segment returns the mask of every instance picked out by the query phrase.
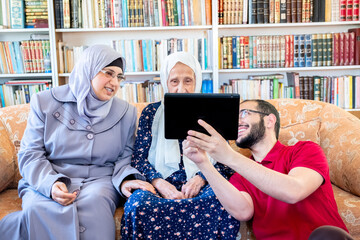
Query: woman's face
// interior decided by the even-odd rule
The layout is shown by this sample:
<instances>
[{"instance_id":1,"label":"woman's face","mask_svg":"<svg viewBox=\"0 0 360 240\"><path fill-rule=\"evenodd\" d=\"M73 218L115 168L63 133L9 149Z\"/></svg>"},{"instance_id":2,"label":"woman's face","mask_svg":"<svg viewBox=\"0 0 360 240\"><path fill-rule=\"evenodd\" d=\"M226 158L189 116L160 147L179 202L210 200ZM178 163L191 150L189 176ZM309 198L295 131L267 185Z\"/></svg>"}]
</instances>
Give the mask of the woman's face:
<instances>
[{"instance_id":1,"label":"woman's face","mask_svg":"<svg viewBox=\"0 0 360 240\"><path fill-rule=\"evenodd\" d=\"M122 69L119 67L113 66L110 66L103 68L95 77L91 82L92 87L98 99L104 101L110 100L115 95L119 88L120 84L120 83L124 77Z\"/></svg>"},{"instance_id":2,"label":"woman's face","mask_svg":"<svg viewBox=\"0 0 360 240\"><path fill-rule=\"evenodd\" d=\"M182 63L178 62L174 66L169 73L169 76L167 82L168 92L171 93L194 93L195 91L195 82L196 84L195 74L192 69L188 66Z\"/></svg>"}]
</instances>

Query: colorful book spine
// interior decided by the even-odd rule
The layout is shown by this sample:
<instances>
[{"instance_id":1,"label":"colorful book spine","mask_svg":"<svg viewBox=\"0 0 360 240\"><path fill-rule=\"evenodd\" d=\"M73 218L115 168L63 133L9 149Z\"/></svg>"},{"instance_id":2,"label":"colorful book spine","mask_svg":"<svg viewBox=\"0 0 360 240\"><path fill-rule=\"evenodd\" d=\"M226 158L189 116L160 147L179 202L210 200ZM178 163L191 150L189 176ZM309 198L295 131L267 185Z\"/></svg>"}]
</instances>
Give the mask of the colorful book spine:
<instances>
[{"instance_id":1,"label":"colorful book spine","mask_svg":"<svg viewBox=\"0 0 360 240\"><path fill-rule=\"evenodd\" d=\"M24 1L22 0L10 0L10 24L11 28L17 29L26 27L25 26L25 20L24 5Z\"/></svg>"},{"instance_id":2,"label":"colorful book spine","mask_svg":"<svg viewBox=\"0 0 360 240\"><path fill-rule=\"evenodd\" d=\"M294 35L294 67L299 67L299 35Z\"/></svg>"},{"instance_id":3,"label":"colorful book spine","mask_svg":"<svg viewBox=\"0 0 360 240\"><path fill-rule=\"evenodd\" d=\"M312 35L310 34L306 34L305 37L305 66L308 67L312 67Z\"/></svg>"},{"instance_id":4,"label":"colorful book spine","mask_svg":"<svg viewBox=\"0 0 360 240\"><path fill-rule=\"evenodd\" d=\"M333 39L333 35L331 33L327 33L326 36L326 43L327 55L326 66L331 66L332 64L332 59L333 45L332 47Z\"/></svg>"},{"instance_id":5,"label":"colorful book spine","mask_svg":"<svg viewBox=\"0 0 360 240\"><path fill-rule=\"evenodd\" d=\"M299 51L298 49L299 53L298 53L299 55L299 67L305 67L305 35L301 35L297 36L299 37Z\"/></svg>"}]
</instances>

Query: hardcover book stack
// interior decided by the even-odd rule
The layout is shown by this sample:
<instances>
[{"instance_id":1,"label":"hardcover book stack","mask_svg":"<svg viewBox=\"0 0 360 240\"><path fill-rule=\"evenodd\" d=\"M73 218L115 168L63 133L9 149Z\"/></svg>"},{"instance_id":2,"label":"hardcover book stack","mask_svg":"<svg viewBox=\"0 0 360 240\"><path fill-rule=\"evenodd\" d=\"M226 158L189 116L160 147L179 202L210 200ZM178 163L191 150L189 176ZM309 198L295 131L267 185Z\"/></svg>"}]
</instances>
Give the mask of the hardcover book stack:
<instances>
[{"instance_id":1,"label":"hardcover book stack","mask_svg":"<svg viewBox=\"0 0 360 240\"><path fill-rule=\"evenodd\" d=\"M127 72L145 72L160 71L162 60L168 55L174 52L181 51L189 52L195 56L203 70L208 70L208 45L207 38L196 38L182 39L170 38L172 39L154 40L116 40L112 41L112 47L123 55L127 61ZM59 58L59 73L67 73L71 71L78 58L81 56L82 52L86 47L83 46L79 47L70 47L62 42L58 42Z\"/></svg>"},{"instance_id":2,"label":"hardcover book stack","mask_svg":"<svg viewBox=\"0 0 360 240\"><path fill-rule=\"evenodd\" d=\"M28 28L48 28L48 9L47 0L24 0L25 10L24 8L25 16L25 27ZM14 1L16 0L12 0L10 1Z\"/></svg>"},{"instance_id":3,"label":"hardcover book stack","mask_svg":"<svg viewBox=\"0 0 360 240\"><path fill-rule=\"evenodd\" d=\"M349 109L360 109L360 76L343 75L343 76L299 76L300 99L306 99L322 101L334 104L342 108Z\"/></svg>"},{"instance_id":4,"label":"hardcover book stack","mask_svg":"<svg viewBox=\"0 0 360 240\"><path fill-rule=\"evenodd\" d=\"M45 67L44 60L48 55L50 51L50 45L49 40L26 40L22 41L4 41L0 42L0 74L11 74L34 73L45 73Z\"/></svg>"},{"instance_id":5,"label":"hardcover book stack","mask_svg":"<svg viewBox=\"0 0 360 240\"><path fill-rule=\"evenodd\" d=\"M262 36L237 36L223 37L219 38L219 56L220 68L225 69L273 68L304 67L338 66L355 65L360 65L360 29L351 29L347 32L292 35Z\"/></svg>"},{"instance_id":6,"label":"hardcover book stack","mask_svg":"<svg viewBox=\"0 0 360 240\"><path fill-rule=\"evenodd\" d=\"M211 0L55 0L56 28L90 28L133 27L171 26L212 25L211 14Z\"/></svg>"},{"instance_id":7,"label":"hardcover book stack","mask_svg":"<svg viewBox=\"0 0 360 240\"><path fill-rule=\"evenodd\" d=\"M319 22L355 21L359 21L359 0L218 0L219 5L218 8L219 24L255 24L278 23L296 23Z\"/></svg>"}]
</instances>

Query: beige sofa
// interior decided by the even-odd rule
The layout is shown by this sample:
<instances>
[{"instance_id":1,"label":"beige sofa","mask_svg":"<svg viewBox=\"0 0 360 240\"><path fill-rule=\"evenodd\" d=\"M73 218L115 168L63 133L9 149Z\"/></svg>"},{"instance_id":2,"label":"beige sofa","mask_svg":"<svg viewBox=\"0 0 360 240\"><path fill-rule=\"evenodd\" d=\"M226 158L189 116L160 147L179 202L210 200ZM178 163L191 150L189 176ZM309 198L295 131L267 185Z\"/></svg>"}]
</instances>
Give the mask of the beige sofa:
<instances>
[{"instance_id":1,"label":"beige sofa","mask_svg":"<svg viewBox=\"0 0 360 240\"><path fill-rule=\"evenodd\" d=\"M310 140L319 144L326 154L330 168L330 174L336 200L339 208L339 212L350 232L355 239L360 239L360 120L354 116L339 108L333 105L321 102L306 100L279 99L270 101L279 110L281 117L281 124L280 141L285 144L292 145L301 140ZM20 105L4 108L0 108L0 219L12 212L21 209L21 201L18 197L16 187L20 177L17 164L17 158L16 154L19 148L21 139L26 125L26 121L29 109L29 105ZM255 239L251 230L251 222L241 223L240 234L241 232L241 239ZM123 208L118 208L115 215L115 219L117 228L117 236L119 236L121 216L123 212ZM146 104L136 104L139 116ZM238 149L232 141L233 148L246 154L249 152Z\"/></svg>"}]
</instances>

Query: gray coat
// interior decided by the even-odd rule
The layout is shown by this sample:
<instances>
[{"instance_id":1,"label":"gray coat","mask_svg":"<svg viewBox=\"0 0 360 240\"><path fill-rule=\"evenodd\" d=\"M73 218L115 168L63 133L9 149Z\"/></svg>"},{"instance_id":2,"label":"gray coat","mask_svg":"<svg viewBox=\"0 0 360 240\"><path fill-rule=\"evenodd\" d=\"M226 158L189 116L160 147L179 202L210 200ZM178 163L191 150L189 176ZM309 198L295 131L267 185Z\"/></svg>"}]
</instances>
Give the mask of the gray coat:
<instances>
[{"instance_id":1,"label":"gray coat","mask_svg":"<svg viewBox=\"0 0 360 240\"><path fill-rule=\"evenodd\" d=\"M21 142L21 148L18 155L20 172L23 177L19 183L19 194L23 201L23 211L8 215L0 224L0 231L5 231L7 225L14 224L14 219L18 220L19 229L12 230L16 235L9 235L6 239L67 239L115 239L115 228L113 215L119 202L121 193L119 187L123 179L133 174L135 178L143 179L139 172L130 166L134 140L136 123L136 108L118 98L114 98L110 112L104 120L92 126L78 116L76 101L67 85L34 95L31 102L31 108L25 132ZM62 206L51 199L51 190L53 183L58 180L62 181L67 185L69 192L81 190L74 203L68 206Z\"/></svg>"}]
</instances>

